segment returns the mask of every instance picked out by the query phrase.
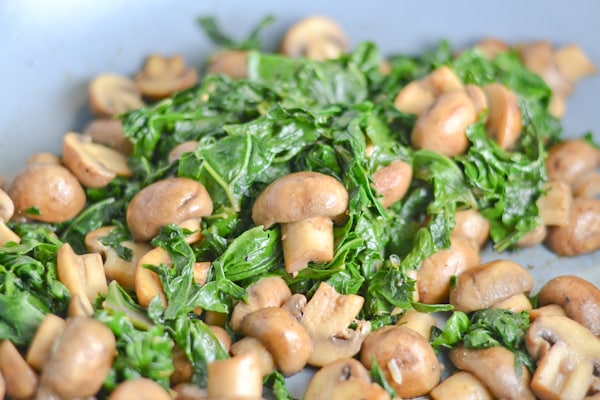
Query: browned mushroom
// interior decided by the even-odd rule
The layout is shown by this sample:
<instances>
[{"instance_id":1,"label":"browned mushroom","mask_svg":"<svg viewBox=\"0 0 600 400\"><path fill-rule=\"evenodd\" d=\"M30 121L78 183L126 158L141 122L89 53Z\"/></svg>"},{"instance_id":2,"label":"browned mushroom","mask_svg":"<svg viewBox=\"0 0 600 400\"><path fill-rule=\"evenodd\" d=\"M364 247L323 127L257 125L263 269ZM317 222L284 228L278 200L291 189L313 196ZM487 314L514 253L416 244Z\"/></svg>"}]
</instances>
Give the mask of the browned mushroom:
<instances>
[{"instance_id":1,"label":"browned mushroom","mask_svg":"<svg viewBox=\"0 0 600 400\"><path fill-rule=\"evenodd\" d=\"M135 82L128 78L122 76L111 74L105 74L97 77L90 83L88 90L88 99L90 107L93 113L99 116L106 117L111 117L144 106L140 91Z\"/></svg>"},{"instance_id":2,"label":"browned mushroom","mask_svg":"<svg viewBox=\"0 0 600 400\"><path fill-rule=\"evenodd\" d=\"M486 96L489 113L486 128L488 135L495 139L501 149L510 149L514 146L520 135L522 127L522 120L520 111L517 100L516 95L505 86L499 83L492 83L482 87Z\"/></svg>"},{"instance_id":3,"label":"browned mushroom","mask_svg":"<svg viewBox=\"0 0 600 400\"><path fill-rule=\"evenodd\" d=\"M489 238L490 230L490 223L479 211L472 209L468 209L466 210L457 211L455 215L455 225L451 234L453 236L460 236L466 239L477 249L481 249Z\"/></svg>"},{"instance_id":4,"label":"browned mushroom","mask_svg":"<svg viewBox=\"0 0 600 400\"><path fill-rule=\"evenodd\" d=\"M546 243L557 254L563 256L572 256L589 253L600 249L600 199L578 197L573 199L570 210L568 223L564 226L549 227Z\"/></svg>"},{"instance_id":5,"label":"browned mushroom","mask_svg":"<svg viewBox=\"0 0 600 400\"><path fill-rule=\"evenodd\" d=\"M345 33L337 23L330 19L322 16L310 16L298 22L289 29L286 33L281 44L281 52L286 55L293 58L304 57L321 61L328 59L337 58L348 50L348 40Z\"/></svg>"},{"instance_id":6,"label":"browned mushroom","mask_svg":"<svg viewBox=\"0 0 600 400\"><path fill-rule=\"evenodd\" d=\"M190 140L192 141L187 141L180 144L175 147L169 152L167 160L171 163L180 158L182 154L189 152L194 152L197 147L199 141Z\"/></svg>"},{"instance_id":7,"label":"browned mushroom","mask_svg":"<svg viewBox=\"0 0 600 400\"><path fill-rule=\"evenodd\" d=\"M577 181L588 172L600 166L600 151L581 139L571 139L552 146L548 151L546 164L549 180L561 181L570 185L572 189L576 189Z\"/></svg>"},{"instance_id":8,"label":"browned mushroom","mask_svg":"<svg viewBox=\"0 0 600 400\"><path fill-rule=\"evenodd\" d=\"M135 80L140 90L144 96L154 100L162 99L170 96L174 93L188 88L196 84L198 78L196 70L185 66L184 58L180 55L176 55L171 57L165 57L158 55L149 55L146 60L143 69L135 75Z\"/></svg>"},{"instance_id":9,"label":"browned mushroom","mask_svg":"<svg viewBox=\"0 0 600 400\"><path fill-rule=\"evenodd\" d=\"M412 166L403 160L396 160L386 166L379 169L373 174L373 186L375 190L383 196L382 204L385 209L397 201L403 198L409 187L412 180Z\"/></svg>"}]
</instances>

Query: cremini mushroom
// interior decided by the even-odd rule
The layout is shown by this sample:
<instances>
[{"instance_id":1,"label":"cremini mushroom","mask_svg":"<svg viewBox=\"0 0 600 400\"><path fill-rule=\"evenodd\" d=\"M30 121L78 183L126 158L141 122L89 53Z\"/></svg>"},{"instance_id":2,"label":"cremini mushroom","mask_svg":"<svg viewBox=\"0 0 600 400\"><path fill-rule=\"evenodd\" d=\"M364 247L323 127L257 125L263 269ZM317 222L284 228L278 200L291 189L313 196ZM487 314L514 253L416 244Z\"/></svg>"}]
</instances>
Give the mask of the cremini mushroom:
<instances>
[{"instance_id":1,"label":"cremini mushroom","mask_svg":"<svg viewBox=\"0 0 600 400\"><path fill-rule=\"evenodd\" d=\"M418 333L427 340L429 340L431 335L431 330L433 326L436 326L436 321L434 317L431 313L421 312L411 309L403 313L396 323L396 325L404 326L413 330Z\"/></svg>"},{"instance_id":2,"label":"cremini mushroom","mask_svg":"<svg viewBox=\"0 0 600 400\"><path fill-rule=\"evenodd\" d=\"M339 358L352 357L360 351L361 344L371 329L370 321L356 319L364 303L364 297L352 294L343 295L337 292L332 286L325 282L321 282L317 290L302 311L302 323L312 341L314 349L308 360L309 364L315 366L323 366ZM355 323L355 328L349 327Z\"/></svg>"},{"instance_id":3,"label":"cremini mushroom","mask_svg":"<svg viewBox=\"0 0 600 400\"><path fill-rule=\"evenodd\" d=\"M491 83L482 87L487 99L488 111L488 117L486 125L487 134L494 139L502 149L509 149L513 148L520 135L522 127L522 119L516 95L509 89L501 83Z\"/></svg>"},{"instance_id":4,"label":"cremini mushroom","mask_svg":"<svg viewBox=\"0 0 600 400\"><path fill-rule=\"evenodd\" d=\"M0 189L0 246L2 246L9 242L20 243L20 237L9 228L6 224L12 217L15 209L13 201L10 197L4 190Z\"/></svg>"},{"instance_id":5,"label":"cremini mushroom","mask_svg":"<svg viewBox=\"0 0 600 400\"><path fill-rule=\"evenodd\" d=\"M315 373L308 385L303 399L318 400L359 400L363 399L376 400L389 400L390 396L382 387L372 382L369 372L358 360L349 357L334 361L324 366Z\"/></svg>"},{"instance_id":6,"label":"cremini mushroom","mask_svg":"<svg viewBox=\"0 0 600 400\"><path fill-rule=\"evenodd\" d=\"M195 151L199 141L190 140L192 141L187 141L180 144L175 147L169 152L167 160L171 163L180 158L182 154Z\"/></svg>"},{"instance_id":7,"label":"cremini mushroom","mask_svg":"<svg viewBox=\"0 0 600 400\"><path fill-rule=\"evenodd\" d=\"M572 256L589 253L600 249L600 199L578 197L573 199L570 210L568 223L564 226L549 227L546 242L549 247L557 254L563 256Z\"/></svg>"},{"instance_id":8,"label":"cremini mushroom","mask_svg":"<svg viewBox=\"0 0 600 400\"><path fill-rule=\"evenodd\" d=\"M600 336L600 289L595 286L590 282L582 278L571 275L564 275L552 279L545 284L541 289L538 295L538 305L543 306L553 304L561 306L564 310L567 316L584 326L596 336Z\"/></svg>"},{"instance_id":9,"label":"cremini mushroom","mask_svg":"<svg viewBox=\"0 0 600 400\"><path fill-rule=\"evenodd\" d=\"M467 127L475 122L476 117L473 103L465 91L455 90L441 94L429 109L420 114L411 133L412 144L418 149L427 149L451 157L464 153L468 146L466 131Z\"/></svg>"},{"instance_id":10,"label":"cremini mushroom","mask_svg":"<svg viewBox=\"0 0 600 400\"><path fill-rule=\"evenodd\" d=\"M470 312L486 308L492 308L498 303L505 301L513 296L518 296L529 292L533 286L533 280L531 274L517 263L509 260L495 260L480 265L466 271L458 276L457 282L450 290L450 302L457 311Z\"/></svg>"},{"instance_id":11,"label":"cremini mushroom","mask_svg":"<svg viewBox=\"0 0 600 400\"><path fill-rule=\"evenodd\" d=\"M321 16L312 16L304 19L293 25L286 33L281 44L281 52L286 55L293 58L304 57L320 61L337 58L347 51L349 47L348 40L345 33L339 25L331 19Z\"/></svg>"},{"instance_id":12,"label":"cremini mushroom","mask_svg":"<svg viewBox=\"0 0 600 400\"><path fill-rule=\"evenodd\" d=\"M135 378L124 381L118 385L108 398L108 400L145 400L149 399L158 400L172 400L172 398L168 392L160 385L151 379L139 377L140 378Z\"/></svg>"},{"instance_id":13,"label":"cremini mushroom","mask_svg":"<svg viewBox=\"0 0 600 400\"><path fill-rule=\"evenodd\" d=\"M242 329L242 321L246 315L262 308L271 307L278 307L282 306L284 302L290 298L292 294L288 286L281 277L265 277L251 284L247 289L247 302L241 301L234 306L229 322L231 329L239 333Z\"/></svg>"},{"instance_id":14,"label":"cremini mushroom","mask_svg":"<svg viewBox=\"0 0 600 400\"><path fill-rule=\"evenodd\" d=\"M541 399L582 399L600 392L598 384L600 377L600 338L596 337L587 329L572 319L561 316L541 316L532 322L525 338L525 343L527 351L537 364L536 369L531 380L531 387L534 393Z\"/></svg>"},{"instance_id":15,"label":"cremini mushroom","mask_svg":"<svg viewBox=\"0 0 600 400\"><path fill-rule=\"evenodd\" d=\"M248 57L248 51L228 49L218 52L210 57L207 72L209 74L223 74L235 79L243 79L248 77L247 55Z\"/></svg>"},{"instance_id":16,"label":"cremini mushroom","mask_svg":"<svg viewBox=\"0 0 600 400\"><path fill-rule=\"evenodd\" d=\"M195 69L186 67L184 59L181 55L177 55L170 57L166 57L154 54L147 57L142 70L136 74L135 81L143 95L148 98L155 100L163 99L170 96L176 92L189 88L196 84L198 79L197 71Z\"/></svg>"},{"instance_id":17,"label":"cremini mushroom","mask_svg":"<svg viewBox=\"0 0 600 400\"><path fill-rule=\"evenodd\" d=\"M90 137L94 143L105 145L125 155L129 155L132 153L133 147L132 143L125 136L121 120L116 118L98 118L87 124L82 133L86 136Z\"/></svg>"},{"instance_id":18,"label":"cremini mushroom","mask_svg":"<svg viewBox=\"0 0 600 400\"><path fill-rule=\"evenodd\" d=\"M212 213L213 209L213 203L206 189L200 182L188 178L176 177L158 181L144 188L133 197L127 208L126 219L129 230L137 241L148 241L157 235L161 227L171 224L179 224L191 219L199 219Z\"/></svg>"},{"instance_id":19,"label":"cremini mushroom","mask_svg":"<svg viewBox=\"0 0 600 400\"><path fill-rule=\"evenodd\" d=\"M93 113L102 117L112 117L144 106L141 96L140 90L134 81L128 78L119 75L111 74L103 74L92 80L88 88L88 99L90 107Z\"/></svg>"},{"instance_id":20,"label":"cremini mushroom","mask_svg":"<svg viewBox=\"0 0 600 400\"><path fill-rule=\"evenodd\" d=\"M494 397L487 387L474 375L465 371L458 371L446 378L429 393L432 400L494 400Z\"/></svg>"},{"instance_id":21,"label":"cremini mushroom","mask_svg":"<svg viewBox=\"0 0 600 400\"><path fill-rule=\"evenodd\" d=\"M33 399L35 395L39 379L35 371L28 365L12 342L7 339L0 341L0 373L4 379L6 392L9 398L18 400L25 399Z\"/></svg>"},{"instance_id":22,"label":"cremini mushroom","mask_svg":"<svg viewBox=\"0 0 600 400\"><path fill-rule=\"evenodd\" d=\"M547 181L542 190L542 194L539 198L536 203L540 217L545 225L558 226L564 226L568 224L570 211L573 197L571 189L567 182L560 181Z\"/></svg>"},{"instance_id":23,"label":"cremini mushroom","mask_svg":"<svg viewBox=\"0 0 600 400\"><path fill-rule=\"evenodd\" d=\"M386 208L403 198L407 191L412 180L412 166L408 163L402 160L395 160L386 166L378 169L373 175L373 186L376 191L383 196L382 203L383 207Z\"/></svg>"},{"instance_id":24,"label":"cremini mushroom","mask_svg":"<svg viewBox=\"0 0 600 400\"><path fill-rule=\"evenodd\" d=\"M365 339L360 354L360 361L370 370L373 366L374 359L381 369L387 381L399 397L415 397L425 395L440 382L441 374L441 368L434 352L428 341L419 334L411 329L403 326L394 325L383 327L372 332Z\"/></svg>"},{"instance_id":25,"label":"cremini mushroom","mask_svg":"<svg viewBox=\"0 0 600 400\"><path fill-rule=\"evenodd\" d=\"M88 233L85 237L85 244L88 251L92 253L99 253L103 260L104 270L106 277L109 281L115 280L124 288L131 290L135 289L135 276L136 266L140 258L150 251L153 248L148 244L126 240L120 244L131 251L131 255L130 259L125 259L120 256L115 248L106 245L101 242L102 239L107 237L117 226L106 226Z\"/></svg>"},{"instance_id":26,"label":"cremini mushroom","mask_svg":"<svg viewBox=\"0 0 600 400\"><path fill-rule=\"evenodd\" d=\"M280 307L267 307L247 314L242 321L242 333L258 340L262 343L272 356L278 368L286 377L298 373L305 367L313 349L311 338L304 327L293 318L290 313Z\"/></svg>"},{"instance_id":27,"label":"cremini mushroom","mask_svg":"<svg viewBox=\"0 0 600 400\"><path fill-rule=\"evenodd\" d=\"M253 353L247 353L229 359L213 361L208 366L208 373L207 396L210 399L233 399L256 400L262 400L262 376L258 367L258 361Z\"/></svg>"},{"instance_id":28,"label":"cremini mushroom","mask_svg":"<svg viewBox=\"0 0 600 400\"><path fill-rule=\"evenodd\" d=\"M61 335L65 328L66 324L65 320L53 314L49 313L45 315L43 322L38 327L32 340L27 350L26 356L25 358L28 364L37 371L41 371L56 339Z\"/></svg>"},{"instance_id":29,"label":"cremini mushroom","mask_svg":"<svg viewBox=\"0 0 600 400\"><path fill-rule=\"evenodd\" d=\"M570 185L572 189L576 189L578 180L589 172L600 166L600 151L581 139L571 139L562 142L551 147L548 151L546 162L547 173L550 180L561 181Z\"/></svg>"},{"instance_id":30,"label":"cremini mushroom","mask_svg":"<svg viewBox=\"0 0 600 400\"><path fill-rule=\"evenodd\" d=\"M68 319L63 333L57 338L45 363L41 377L38 395L42 392L48 396L43 398L60 398L68 399L81 398L94 395L99 391L111 368L116 352L116 340L110 328L104 324L89 317L74 317Z\"/></svg>"},{"instance_id":31,"label":"cremini mushroom","mask_svg":"<svg viewBox=\"0 0 600 400\"><path fill-rule=\"evenodd\" d=\"M266 376L276 370L276 363L271 354L265 346L259 340L249 336L246 336L232 344L230 350L232 356L236 356L251 352L256 355L262 376Z\"/></svg>"},{"instance_id":32,"label":"cremini mushroom","mask_svg":"<svg viewBox=\"0 0 600 400\"><path fill-rule=\"evenodd\" d=\"M62 144L62 150L63 162L82 184L87 187L98 188L104 187L110 183L116 176L130 177L132 172L127 163L127 160L125 155L107 146L93 142L90 136L69 132L64 136Z\"/></svg>"},{"instance_id":33,"label":"cremini mushroom","mask_svg":"<svg viewBox=\"0 0 600 400\"><path fill-rule=\"evenodd\" d=\"M14 202L16 215L43 222L54 223L64 222L78 215L85 205L86 195L77 178L66 168L59 165L35 163L28 165L17 174L7 192Z\"/></svg>"},{"instance_id":34,"label":"cremini mushroom","mask_svg":"<svg viewBox=\"0 0 600 400\"><path fill-rule=\"evenodd\" d=\"M481 249L489 238L490 230L490 223L479 211L472 209L465 210L456 211L455 218L455 225L451 234L453 236L462 237L466 239L477 249Z\"/></svg>"},{"instance_id":35,"label":"cremini mushroom","mask_svg":"<svg viewBox=\"0 0 600 400\"><path fill-rule=\"evenodd\" d=\"M290 174L277 179L265 188L256 200L252 209L252 218L256 225L263 225L266 229L275 223L281 223L284 260L287 272L294 274L307 266L309 262L327 262L333 259L334 248L333 223L332 219L345 213L348 206L348 193L342 183L331 176L316 172L304 171Z\"/></svg>"},{"instance_id":36,"label":"cremini mushroom","mask_svg":"<svg viewBox=\"0 0 600 400\"><path fill-rule=\"evenodd\" d=\"M535 400L535 395L530 391L529 384L531 379L531 375L525 366L521 366L519 371L515 366L515 361L514 354L509 350L501 346L497 346L483 349L467 349L462 344L451 349L449 353L449 357L451 361L458 369L466 371L474 375L490 390L494 397L498 399L527 400Z\"/></svg>"}]
</instances>

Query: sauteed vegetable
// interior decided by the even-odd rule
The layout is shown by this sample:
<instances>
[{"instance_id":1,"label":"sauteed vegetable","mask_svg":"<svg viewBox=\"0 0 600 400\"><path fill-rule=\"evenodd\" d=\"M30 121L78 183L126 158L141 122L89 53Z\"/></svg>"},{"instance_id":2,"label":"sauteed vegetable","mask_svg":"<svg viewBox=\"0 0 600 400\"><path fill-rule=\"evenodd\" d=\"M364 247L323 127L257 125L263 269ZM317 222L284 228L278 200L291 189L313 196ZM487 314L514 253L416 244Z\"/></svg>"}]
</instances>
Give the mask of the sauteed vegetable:
<instances>
[{"instance_id":1,"label":"sauteed vegetable","mask_svg":"<svg viewBox=\"0 0 600 400\"><path fill-rule=\"evenodd\" d=\"M264 19L245 42L235 43L208 17L199 22L221 47L200 75L179 56L150 55L135 78L107 73L90 81L89 105L97 117L83 132L66 132L60 155L35 155L0 195L0 374L7 397L18 399L244 398L258 399L265 395L291 399L284 380L308 368L316 371L304 398L382 398L430 396L435 399L466 398L469 391L485 398L583 398L600 392L600 289L576 276L555 277L537 295L529 270L502 255L520 247L544 244L566 257L600 250L600 206L598 173L600 150L590 134L575 140L563 139L560 117L576 82L597 70L578 46L555 48L545 42L511 45L492 39L458 52L446 42L417 56L400 54L384 57L374 43L364 42L350 50L343 28L325 17L309 17L289 29L278 53L260 52L260 31L271 19ZM482 263L479 251L488 244L497 251L498 259ZM447 368L440 365L440 355L448 355Z\"/></svg>"}]
</instances>

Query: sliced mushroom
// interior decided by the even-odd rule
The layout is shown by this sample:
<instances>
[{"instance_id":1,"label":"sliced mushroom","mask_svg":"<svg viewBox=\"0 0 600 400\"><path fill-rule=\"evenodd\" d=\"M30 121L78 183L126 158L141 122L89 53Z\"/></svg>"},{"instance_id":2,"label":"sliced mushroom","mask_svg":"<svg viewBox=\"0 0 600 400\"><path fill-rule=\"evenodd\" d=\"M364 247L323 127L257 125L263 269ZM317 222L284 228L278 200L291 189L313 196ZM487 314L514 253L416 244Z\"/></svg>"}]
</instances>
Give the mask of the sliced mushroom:
<instances>
[{"instance_id":1,"label":"sliced mushroom","mask_svg":"<svg viewBox=\"0 0 600 400\"><path fill-rule=\"evenodd\" d=\"M368 371L359 361L353 358L343 358L332 362L324 366L315 373L307 387L304 398L314 400L359 400L363 399L376 400L389 400L390 396L383 388L372 382Z\"/></svg>"},{"instance_id":2,"label":"sliced mushroom","mask_svg":"<svg viewBox=\"0 0 600 400\"><path fill-rule=\"evenodd\" d=\"M192 141L187 141L180 144L174 148L169 152L168 158L168 162L171 163L180 158L182 154L189 152L194 152L198 144L198 141Z\"/></svg>"},{"instance_id":3,"label":"sliced mushroom","mask_svg":"<svg viewBox=\"0 0 600 400\"><path fill-rule=\"evenodd\" d=\"M233 50L229 49L218 52L210 57L207 73L212 74L223 74L234 79L243 79L248 77L247 55L247 51L239 50Z\"/></svg>"},{"instance_id":4,"label":"sliced mushroom","mask_svg":"<svg viewBox=\"0 0 600 400\"><path fill-rule=\"evenodd\" d=\"M432 400L493 400L494 398L487 387L474 375L465 371L458 371L447 378L432 390L429 394Z\"/></svg>"},{"instance_id":5,"label":"sliced mushroom","mask_svg":"<svg viewBox=\"0 0 600 400\"><path fill-rule=\"evenodd\" d=\"M397 160L392 162L388 165L377 170L373 176L373 186L375 190L383 196L382 206L386 208L403 198L407 191L412 180L412 166L403 160Z\"/></svg>"},{"instance_id":6,"label":"sliced mushroom","mask_svg":"<svg viewBox=\"0 0 600 400\"><path fill-rule=\"evenodd\" d=\"M489 104L486 94L482 88L476 85L472 84L465 85L465 91L473 103L475 113L477 118L479 118L483 112L488 110ZM489 119L486 114L484 121L485 123Z\"/></svg>"},{"instance_id":7,"label":"sliced mushroom","mask_svg":"<svg viewBox=\"0 0 600 400\"><path fill-rule=\"evenodd\" d=\"M64 222L78 215L85 205L86 199L85 193L76 177L67 169L59 165L47 164L30 164L18 173L7 192L14 202L16 215L43 222L56 223Z\"/></svg>"},{"instance_id":8,"label":"sliced mushroom","mask_svg":"<svg viewBox=\"0 0 600 400\"><path fill-rule=\"evenodd\" d=\"M511 149L517 141L520 135L522 127L522 119L516 95L505 86L499 83L491 83L483 87L483 90L486 95L489 113L486 128L488 135L495 139L501 149Z\"/></svg>"},{"instance_id":9,"label":"sliced mushroom","mask_svg":"<svg viewBox=\"0 0 600 400\"><path fill-rule=\"evenodd\" d=\"M25 399L33 399L35 395L39 379L38 375L35 372L25 361L17 349L10 340L5 339L0 342L0 372L6 385L5 390L8 397L16 400Z\"/></svg>"},{"instance_id":10,"label":"sliced mushroom","mask_svg":"<svg viewBox=\"0 0 600 400\"><path fill-rule=\"evenodd\" d=\"M597 384L600 377L600 339L592 334L589 330L570 318L559 316L541 316L532 322L525 338L525 344L528 352L537 363L536 369L531 381L531 388L540 399L581 399L587 396L600 392Z\"/></svg>"},{"instance_id":11,"label":"sliced mushroom","mask_svg":"<svg viewBox=\"0 0 600 400\"><path fill-rule=\"evenodd\" d=\"M439 383L441 378L440 365L433 350L428 341L416 332L409 328L395 325L397 326L386 326L370 333L364 341L360 354L360 361L370 370L373 366L374 359L381 369L387 381L400 397L415 397L425 395Z\"/></svg>"},{"instance_id":12,"label":"sliced mushroom","mask_svg":"<svg viewBox=\"0 0 600 400\"><path fill-rule=\"evenodd\" d=\"M108 398L108 400L144 400L148 399L161 400L170 400L172 399L170 395L164 388L154 381L149 378L135 378L124 381L118 385Z\"/></svg>"},{"instance_id":13,"label":"sliced mushroom","mask_svg":"<svg viewBox=\"0 0 600 400\"><path fill-rule=\"evenodd\" d=\"M161 284L160 278L156 273L145 267L147 265L159 266L163 265L170 267L172 263L170 256L164 249L159 247L151 250L139 259L135 267L134 282L135 290L138 302L142 307L147 307L156 296L160 296L163 307L167 307L167 301Z\"/></svg>"},{"instance_id":14,"label":"sliced mushroom","mask_svg":"<svg viewBox=\"0 0 600 400\"><path fill-rule=\"evenodd\" d=\"M258 362L254 354L248 353L243 355L233 357L229 359L214 361L208 365L208 376L207 395L209 399L233 399L256 400L262 400L262 376L258 367Z\"/></svg>"},{"instance_id":15,"label":"sliced mushroom","mask_svg":"<svg viewBox=\"0 0 600 400\"><path fill-rule=\"evenodd\" d=\"M88 99L92 112L98 116L107 117L115 116L144 106L141 96L141 92L135 82L128 78L122 76L111 74L105 74L97 77L90 83L88 90Z\"/></svg>"},{"instance_id":16,"label":"sliced mushroom","mask_svg":"<svg viewBox=\"0 0 600 400\"><path fill-rule=\"evenodd\" d=\"M570 211L573 198L570 187L567 183L559 181L548 181L542 189L543 193L536 203L538 210L540 216L545 225L558 226L564 226L568 224Z\"/></svg>"},{"instance_id":17,"label":"sliced mushroom","mask_svg":"<svg viewBox=\"0 0 600 400\"><path fill-rule=\"evenodd\" d=\"M162 99L170 96L176 92L189 88L197 83L198 77L196 70L185 66L184 58L180 55L176 55L171 57L165 57L158 55L149 55L146 60L143 69L135 75L135 80L140 90L144 96L154 100Z\"/></svg>"},{"instance_id":18,"label":"sliced mushroom","mask_svg":"<svg viewBox=\"0 0 600 400\"><path fill-rule=\"evenodd\" d=\"M92 121L84 128L83 135L91 137L92 142L105 145L125 155L130 155L133 150L133 145L125 136L121 120L116 118L100 118Z\"/></svg>"},{"instance_id":19,"label":"sliced mushroom","mask_svg":"<svg viewBox=\"0 0 600 400\"><path fill-rule=\"evenodd\" d=\"M128 165L126 156L119 152L106 146L92 142L91 137L71 132L64 135L62 146L63 161L65 165L77 178L85 187L100 188L106 186L117 176L129 177L133 174Z\"/></svg>"},{"instance_id":20,"label":"sliced mushroom","mask_svg":"<svg viewBox=\"0 0 600 400\"><path fill-rule=\"evenodd\" d=\"M27 350L26 356L25 358L28 364L37 371L41 371L55 341L62 333L66 325L65 320L53 314L49 313L45 315L43 322L38 327L32 340Z\"/></svg>"},{"instance_id":21,"label":"sliced mushroom","mask_svg":"<svg viewBox=\"0 0 600 400\"><path fill-rule=\"evenodd\" d=\"M459 275L456 284L450 291L450 302L458 311L469 312L492 307L497 303L501 302L515 295L529 292L533 286L533 280L531 274L517 263L507 260L497 260L482 264Z\"/></svg>"},{"instance_id":22,"label":"sliced mushroom","mask_svg":"<svg viewBox=\"0 0 600 400\"><path fill-rule=\"evenodd\" d=\"M371 330L370 321L357 320L358 315L364 303L364 299L360 296L351 294L345 295L340 294L330 285L325 282L321 282L317 290L303 310L302 323L312 341L314 349L308 360L309 365L322 366L340 358L352 357L358 353L364 339ZM349 326L355 322L357 326L353 329Z\"/></svg>"},{"instance_id":23,"label":"sliced mushroom","mask_svg":"<svg viewBox=\"0 0 600 400\"><path fill-rule=\"evenodd\" d=\"M564 226L560 227L550 227L546 241L547 245L557 254L563 256L572 256L589 253L600 249L600 199L580 198L573 198L570 210L568 223Z\"/></svg>"},{"instance_id":24,"label":"sliced mushroom","mask_svg":"<svg viewBox=\"0 0 600 400\"><path fill-rule=\"evenodd\" d=\"M497 346L484 349L468 349L461 345L451 349L449 355L451 362L459 369L469 372L477 377L492 393L494 397L498 399L527 400L535 400L535 395L530 391L529 384L531 379L531 375L527 369L522 365L519 371L515 366L515 361L514 354L509 350L501 346Z\"/></svg>"},{"instance_id":25,"label":"sliced mushroom","mask_svg":"<svg viewBox=\"0 0 600 400\"><path fill-rule=\"evenodd\" d=\"M596 336L600 336L600 289L595 286L590 282L576 276L568 275L553 278L543 286L538 295L538 301L540 306L552 304L558 305L562 307L568 317L579 323L588 329Z\"/></svg>"},{"instance_id":26,"label":"sliced mushroom","mask_svg":"<svg viewBox=\"0 0 600 400\"><path fill-rule=\"evenodd\" d=\"M337 58L347 51L349 46L346 35L340 26L331 19L321 16L312 16L299 21L286 32L281 45L281 52L286 55L293 58L304 57L320 61Z\"/></svg>"},{"instance_id":27,"label":"sliced mushroom","mask_svg":"<svg viewBox=\"0 0 600 400\"><path fill-rule=\"evenodd\" d=\"M126 219L130 231L137 241L148 241L157 235L161 227L171 224L178 224L194 218L199 219L212 213L213 209L212 201L206 189L200 182L188 178L176 177L158 181L144 188L135 195L128 205Z\"/></svg>"},{"instance_id":28,"label":"sliced mushroom","mask_svg":"<svg viewBox=\"0 0 600 400\"><path fill-rule=\"evenodd\" d=\"M284 176L276 180L264 189L255 202L252 209L252 218L256 225L263 225L266 229L275 223L281 223L284 259L286 270L293 275L307 266L309 262L327 262L332 260L334 251L333 224L332 219L345 213L348 205L348 194L342 183L330 176L315 172L302 171Z\"/></svg>"}]
</instances>

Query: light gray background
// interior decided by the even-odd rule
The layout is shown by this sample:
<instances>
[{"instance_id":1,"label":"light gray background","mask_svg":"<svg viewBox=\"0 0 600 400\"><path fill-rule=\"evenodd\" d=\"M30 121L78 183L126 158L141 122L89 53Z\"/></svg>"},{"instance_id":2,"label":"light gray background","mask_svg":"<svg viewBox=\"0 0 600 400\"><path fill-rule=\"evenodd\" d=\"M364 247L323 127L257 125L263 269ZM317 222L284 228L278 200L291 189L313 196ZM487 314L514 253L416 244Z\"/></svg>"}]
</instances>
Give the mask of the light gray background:
<instances>
[{"instance_id":1,"label":"light gray background","mask_svg":"<svg viewBox=\"0 0 600 400\"><path fill-rule=\"evenodd\" d=\"M86 86L91 77L104 72L131 74L137 71L146 55L153 52L165 54L182 53L190 65L198 65L213 48L196 24L197 16L214 15L232 36L243 37L265 14L273 14L278 20L266 30L265 47L274 49L286 28L301 17L311 14L324 14L337 20L349 34L354 44L364 40L376 41L385 53L402 52L416 53L446 37L456 46L467 45L490 35L511 42L547 39L558 45L576 43L582 46L596 64L600 66L600 2L591 0L548 1L536 0L470 1L464 0L442 1L425 0L413 1L374 0L366 1L283 1L269 0L237 1L85 0L0 0L0 176L12 176L27 156L40 151L59 151L61 137L69 130L80 130L89 116L86 101ZM536 248L511 256L522 264L531 268L536 281L536 290L552 276L574 272L600 286L600 253L569 259L559 259L544 249ZM575 94L569 101L564 124L568 135L578 135L592 129L598 141L600 132L600 77L596 76L579 83ZM295 378L294 392L300 393L304 380ZM485 259L499 257L487 251Z\"/></svg>"}]
</instances>

